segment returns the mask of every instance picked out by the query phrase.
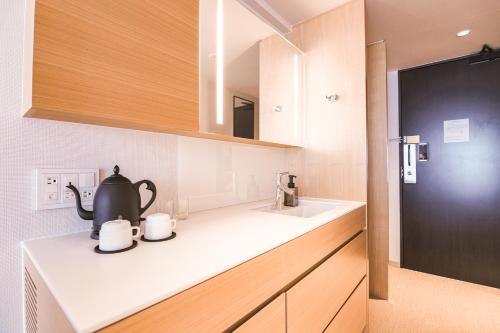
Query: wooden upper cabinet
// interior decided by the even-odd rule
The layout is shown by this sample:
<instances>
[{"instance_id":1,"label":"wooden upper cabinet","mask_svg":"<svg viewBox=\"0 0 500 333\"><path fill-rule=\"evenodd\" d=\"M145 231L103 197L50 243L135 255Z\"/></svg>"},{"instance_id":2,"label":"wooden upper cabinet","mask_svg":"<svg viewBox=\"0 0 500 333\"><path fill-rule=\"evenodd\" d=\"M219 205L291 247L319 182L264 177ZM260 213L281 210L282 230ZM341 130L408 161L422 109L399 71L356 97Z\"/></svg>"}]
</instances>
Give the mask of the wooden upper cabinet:
<instances>
[{"instance_id":1,"label":"wooden upper cabinet","mask_svg":"<svg viewBox=\"0 0 500 333\"><path fill-rule=\"evenodd\" d=\"M92 0L28 0L27 17L27 28L25 34L25 54L23 114L31 117L164 132L189 131L198 131L199 123L198 96L198 0L130 0L124 1Z\"/></svg>"}]
</instances>

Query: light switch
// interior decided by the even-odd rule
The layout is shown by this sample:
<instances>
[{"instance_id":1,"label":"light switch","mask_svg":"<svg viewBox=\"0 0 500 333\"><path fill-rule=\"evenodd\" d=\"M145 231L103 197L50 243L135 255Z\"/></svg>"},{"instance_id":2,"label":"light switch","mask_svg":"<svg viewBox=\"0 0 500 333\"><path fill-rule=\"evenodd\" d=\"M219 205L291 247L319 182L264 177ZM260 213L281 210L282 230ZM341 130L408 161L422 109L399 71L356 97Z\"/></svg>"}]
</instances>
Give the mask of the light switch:
<instances>
[{"instance_id":1,"label":"light switch","mask_svg":"<svg viewBox=\"0 0 500 333\"><path fill-rule=\"evenodd\" d=\"M95 174L93 173L80 173L78 183L79 181L79 187L85 188L90 187L94 187L95 185L95 180L94 182Z\"/></svg>"}]
</instances>

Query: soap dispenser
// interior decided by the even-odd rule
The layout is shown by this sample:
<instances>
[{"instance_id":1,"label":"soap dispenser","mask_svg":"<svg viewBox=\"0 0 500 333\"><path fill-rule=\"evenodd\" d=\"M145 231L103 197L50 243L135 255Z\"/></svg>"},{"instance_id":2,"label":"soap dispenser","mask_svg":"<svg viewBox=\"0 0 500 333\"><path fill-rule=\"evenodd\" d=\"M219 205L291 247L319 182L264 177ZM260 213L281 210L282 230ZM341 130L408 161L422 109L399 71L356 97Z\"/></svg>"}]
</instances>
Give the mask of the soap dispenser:
<instances>
[{"instance_id":1,"label":"soap dispenser","mask_svg":"<svg viewBox=\"0 0 500 333\"><path fill-rule=\"evenodd\" d=\"M289 179L288 186L289 190L291 190L292 194L289 194L285 192L285 198L284 202L285 206L294 207L298 206L298 187L295 186L294 179L298 176L292 175L288 175Z\"/></svg>"}]
</instances>

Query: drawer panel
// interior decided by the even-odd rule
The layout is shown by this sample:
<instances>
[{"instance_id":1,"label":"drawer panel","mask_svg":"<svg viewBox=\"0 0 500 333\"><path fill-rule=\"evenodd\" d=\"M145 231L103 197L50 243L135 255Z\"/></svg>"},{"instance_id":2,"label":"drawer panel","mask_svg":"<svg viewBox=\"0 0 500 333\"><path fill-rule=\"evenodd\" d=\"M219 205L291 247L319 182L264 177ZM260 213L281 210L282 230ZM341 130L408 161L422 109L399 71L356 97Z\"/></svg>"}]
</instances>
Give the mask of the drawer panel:
<instances>
[{"instance_id":1,"label":"drawer panel","mask_svg":"<svg viewBox=\"0 0 500 333\"><path fill-rule=\"evenodd\" d=\"M364 231L290 289L287 293L287 333L318 332L323 332L330 322L359 283L367 273L366 244L366 231Z\"/></svg>"},{"instance_id":2,"label":"drawer panel","mask_svg":"<svg viewBox=\"0 0 500 333\"><path fill-rule=\"evenodd\" d=\"M343 307L324 332L325 333L361 333L367 325L367 288L366 277L357 288Z\"/></svg>"},{"instance_id":3,"label":"drawer panel","mask_svg":"<svg viewBox=\"0 0 500 333\"><path fill-rule=\"evenodd\" d=\"M286 333L286 309L285 294L281 294L281 295L240 326L233 332L240 333L264 332L269 333Z\"/></svg>"}]
</instances>

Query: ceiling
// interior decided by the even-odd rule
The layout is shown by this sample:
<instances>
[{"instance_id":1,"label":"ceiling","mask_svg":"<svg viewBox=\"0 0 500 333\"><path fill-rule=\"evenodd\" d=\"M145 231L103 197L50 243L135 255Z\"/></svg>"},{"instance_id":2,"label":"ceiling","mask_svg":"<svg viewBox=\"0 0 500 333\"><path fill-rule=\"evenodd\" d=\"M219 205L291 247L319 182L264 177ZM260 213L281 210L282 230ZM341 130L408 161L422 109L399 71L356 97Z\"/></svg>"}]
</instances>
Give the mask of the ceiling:
<instances>
[{"instance_id":1,"label":"ceiling","mask_svg":"<svg viewBox=\"0 0 500 333\"><path fill-rule=\"evenodd\" d=\"M402 69L479 52L483 44L487 43L494 47L500 47L500 0L403 0L366 0L367 21L367 30L366 34L368 43L382 40L386 40L388 70ZM464 29L471 29L471 33L464 37L457 37L456 33Z\"/></svg>"},{"instance_id":2,"label":"ceiling","mask_svg":"<svg viewBox=\"0 0 500 333\"><path fill-rule=\"evenodd\" d=\"M292 25L296 24L323 13L350 1L351 0L266 0L269 5L273 8L287 21Z\"/></svg>"},{"instance_id":3,"label":"ceiling","mask_svg":"<svg viewBox=\"0 0 500 333\"><path fill-rule=\"evenodd\" d=\"M495 48L500 47L500 0L365 0L367 16L366 21L366 31L367 44L385 39L387 48L387 62L388 70L403 69L478 52L485 42ZM350 0L266 0L280 15L292 25L316 16L329 10L348 2ZM473 30L468 36L460 38L456 37L456 33L464 28Z\"/></svg>"}]
</instances>

